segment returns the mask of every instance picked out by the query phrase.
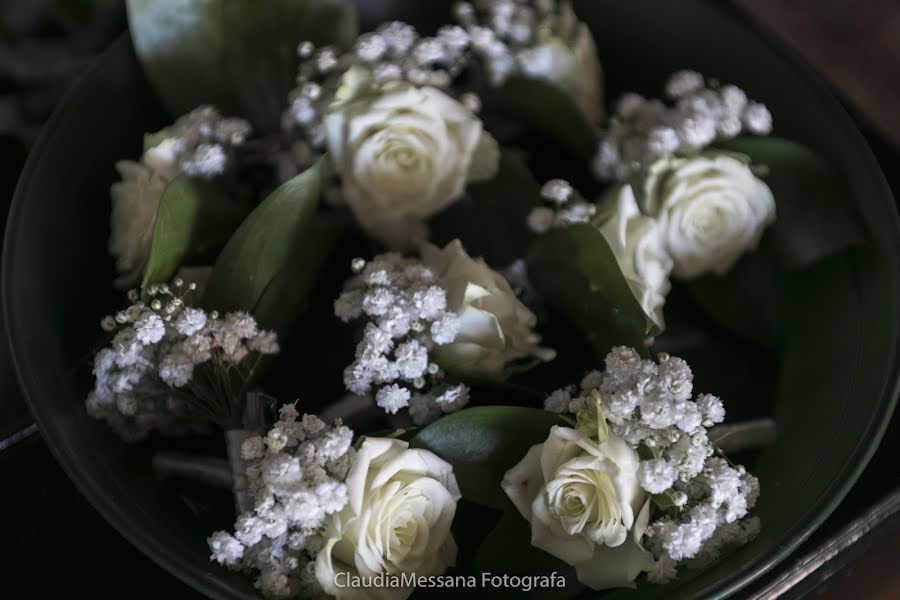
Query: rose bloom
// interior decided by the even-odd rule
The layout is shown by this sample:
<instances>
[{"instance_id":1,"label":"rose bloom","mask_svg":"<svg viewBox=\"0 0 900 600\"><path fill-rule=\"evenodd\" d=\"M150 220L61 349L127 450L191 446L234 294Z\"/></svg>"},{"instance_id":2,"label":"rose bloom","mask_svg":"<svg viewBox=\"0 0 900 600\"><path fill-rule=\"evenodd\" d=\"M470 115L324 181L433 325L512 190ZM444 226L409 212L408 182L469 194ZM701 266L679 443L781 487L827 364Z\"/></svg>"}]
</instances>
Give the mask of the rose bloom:
<instances>
[{"instance_id":1,"label":"rose bloom","mask_svg":"<svg viewBox=\"0 0 900 600\"><path fill-rule=\"evenodd\" d=\"M639 458L635 450L614 434L605 431L599 442L571 428L554 426L546 442L532 447L521 462L507 472L502 482L502 487L520 513L530 522L534 546L575 567L578 580L594 590L633 585L635 578L653 564L652 555L641 548L640 543L649 515L649 505L638 481Z\"/></svg>"},{"instance_id":2,"label":"rose bloom","mask_svg":"<svg viewBox=\"0 0 900 600\"><path fill-rule=\"evenodd\" d=\"M422 251L423 263L434 272L437 283L447 292L447 310L456 313L460 320L460 330L454 341L449 344L436 346L433 351L436 360L441 366L454 374L495 380L503 378L506 365L514 361L531 357L548 361L554 357L553 351L537 346L541 338L532 331L538 319L517 297L506 279L487 265L483 259L473 259L466 252L458 239L441 249L429 244L424 245Z\"/></svg>"},{"instance_id":3,"label":"rose bloom","mask_svg":"<svg viewBox=\"0 0 900 600\"><path fill-rule=\"evenodd\" d=\"M458 102L437 89L429 87L417 87L401 80L375 85L368 71L358 67L349 70L324 122L327 135L327 147L336 170L341 177L344 197L362 227L395 247L409 246L417 240L404 239L404 233L460 198L468 182L489 179L496 173L499 153L496 143L483 129L481 121Z\"/></svg>"},{"instance_id":4,"label":"rose bloom","mask_svg":"<svg viewBox=\"0 0 900 600\"><path fill-rule=\"evenodd\" d=\"M567 93L590 125L598 125L603 116L602 83L602 70L593 36L586 24L578 21L570 2L564 2L554 31L547 27L539 27L539 44L521 52L517 56L519 67L524 75L553 82Z\"/></svg>"},{"instance_id":5,"label":"rose bloom","mask_svg":"<svg viewBox=\"0 0 900 600\"><path fill-rule=\"evenodd\" d=\"M593 222L605 237L630 287L644 310L660 327L664 327L663 306L671 287L669 276L673 267L673 262L666 249L663 239L663 230L655 220L645 216L640 212L631 185L624 185L615 189L601 204Z\"/></svg>"},{"instance_id":6,"label":"rose bloom","mask_svg":"<svg viewBox=\"0 0 900 600\"><path fill-rule=\"evenodd\" d=\"M354 458L345 482L349 500L347 506L327 522L324 536L327 541L316 560L316 577L325 592L338 598L376 598L380 600L405 599L413 592L413 588L355 589L342 586L358 577L409 573L425 577L439 575L455 564L457 549L450 531L460 493L451 466L427 450L409 449L408 443L397 439L365 438Z\"/></svg>"},{"instance_id":7,"label":"rose bloom","mask_svg":"<svg viewBox=\"0 0 900 600\"><path fill-rule=\"evenodd\" d=\"M767 185L754 175L747 163L732 154L712 153L690 158L662 158L651 165L644 183L641 206L645 213L660 220L667 249L674 261L674 275L683 278L692 278L708 273L725 274L743 254L756 248L766 227L774 221L776 212L773 194Z\"/></svg>"}]
</instances>

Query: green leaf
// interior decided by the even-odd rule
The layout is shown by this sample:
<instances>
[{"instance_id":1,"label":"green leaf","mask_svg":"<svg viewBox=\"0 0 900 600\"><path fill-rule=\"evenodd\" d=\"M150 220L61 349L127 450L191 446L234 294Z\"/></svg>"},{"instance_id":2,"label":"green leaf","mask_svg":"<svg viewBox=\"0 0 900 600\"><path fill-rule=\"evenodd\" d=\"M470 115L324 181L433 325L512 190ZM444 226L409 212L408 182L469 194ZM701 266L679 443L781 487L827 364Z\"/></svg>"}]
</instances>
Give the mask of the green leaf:
<instances>
[{"instance_id":1,"label":"green leaf","mask_svg":"<svg viewBox=\"0 0 900 600\"><path fill-rule=\"evenodd\" d=\"M710 274L684 284L693 299L706 315L731 333L761 349L771 353L777 352L781 345L783 336L782 291L784 273L778 268L771 240L764 240L759 250L743 257L726 275Z\"/></svg>"},{"instance_id":2,"label":"green leaf","mask_svg":"<svg viewBox=\"0 0 900 600\"><path fill-rule=\"evenodd\" d=\"M160 200L155 222L150 252L142 283L142 290L153 284L168 283L189 256L200 254L219 248L234 231L246 214L246 209L218 194L211 188L201 186L186 178L177 178L166 187Z\"/></svg>"},{"instance_id":3,"label":"green leaf","mask_svg":"<svg viewBox=\"0 0 900 600\"><path fill-rule=\"evenodd\" d=\"M611 348L618 345L626 345L646 353L645 340L659 333L657 325L645 312L631 290L603 234L594 226L587 224L577 224L553 230L537 243L528 260L528 271L531 281L550 306L563 315L587 337L598 359L603 360Z\"/></svg>"},{"instance_id":4,"label":"green leaf","mask_svg":"<svg viewBox=\"0 0 900 600\"><path fill-rule=\"evenodd\" d=\"M864 236L853 210L845 182L839 171L810 149L794 142L774 137L741 137L716 144L718 148L747 155L755 165L759 165L766 170L762 177L772 190L776 201L777 219L765 235L772 241L780 268L790 271L808 266L830 255L863 242Z\"/></svg>"},{"instance_id":5,"label":"green leaf","mask_svg":"<svg viewBox=\"0 0 900 600\"><path fill-rule=\"evenodd\" d=\"M499 407L493 406L466 409L446 416L419 432L410 443L414 447L429 450L453 465L454 471L464 498L482 505L503 510L510 509L512 505L500 486L504 474L524 457L531 446L544 442L552 426L560 423L559 416L539 409L516 407Z\"/></svg>"},{"instance_id":6,"label":"green leaf","mask_svg":"<svg viewBox=\"0 0 900 600\"><path fill-rule=\"evenodd\" d=\"M316 165L280 186L255 209L240 226L224 248L214 265L204 298L204 304L210 308L222 311L244 310L253 311L274 279L285 269L293 268L297 274L303 270L295 261L298 247L306 237L318 205L320 185L320 167Z\"/></svg>"},{"instance_id":7,"label":"green leaf","mask_svg":"<svg viewBox=\"0 0 900 600\"><path fill-rule=\"evenodd\" d=\"M573 101L564 91L554 84L540 79L519 76L510 78L499 90L486 97L486 110L511 120L587 165L596 152L598 140L596 129L586 120Z\"/></svg>"},{"instance_id":8,"label":"green leaf","mask_svg":"<svg viewBox=\"0 0 900 600\"><path fill-rule=\"evenodd\" d=\"M545 576L558 575L564 578L566 584L564 588L557 587L535 588L528 593L528 598L562 599L574 597L586 588L578 582L575 569L571 566L532 545L529 523L515 510L505 513L495 528L484 540L475 555L473 570L475 574L486 573L525 576ZM518 598L522 595L520 590L508 590L501 588L491 588L490 598L503 597Z\"/></svg>"},{"instance_id":9,"label":"green leaf","mask_svg":"<svg viewBox=\"0 0 900 600\"><path fill-rule=\"evenodd\" d=\"M489 264L500 268L526 255L536 236L527 226L527 218L532 209L542 205L540 187L522 160L512 151L505 149L501 153L498 174L488 181L468 185L465 197L432 219L430 224L434 243L443 245L457 238L461 240L469 253L474 256L482 256ZM489 225L502 223L502 227Z\"/></svg>"},{"instance_id":10,"label":"green leaf","mask_svg":"<svg viewBox=\"0 0 900 600\"><path fill-rule=\"evenodd\" d=\"M357 26L354 3L348 0L166 0L127 0L130 30L135 49L152 84L173 114L181 114L205 103L213 104L225 112L248 118L260 132L277 131L289 89L293 88L298 60L296 48L300 41L309 40L319 45L328 43L349 44L355 39Z\"/></svg>"},{"instance_id":11,"label":"green leaf","mask_svg":"<svg viewBox=\"0 0 900 600\"><path fill-rule=\"evenodd\" d=\"M280 270L266 288L252 312L262 327L276 331L282 341L286 339L301 315L307 310L311 293L327 265L331 264L335 249L344 237L347 227L345 222L332 221L316 223L297 245L292 259L288 261L288 266Z\"/></svg>"}]
</instances>

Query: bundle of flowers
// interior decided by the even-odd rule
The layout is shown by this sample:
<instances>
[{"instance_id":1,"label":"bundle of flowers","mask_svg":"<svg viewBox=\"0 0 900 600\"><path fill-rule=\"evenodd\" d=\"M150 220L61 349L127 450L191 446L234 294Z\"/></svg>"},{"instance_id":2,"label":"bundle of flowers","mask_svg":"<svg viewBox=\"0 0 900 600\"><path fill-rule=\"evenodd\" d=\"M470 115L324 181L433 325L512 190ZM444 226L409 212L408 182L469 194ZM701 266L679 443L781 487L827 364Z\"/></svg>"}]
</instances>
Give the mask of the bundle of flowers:
<instances>
[{"instance_id":1,"label":"bundle of flowers","mask_svg":"<svg viewBox=\"0 0 900 600\"><path fill-rule=\"evenodd\" d=\"M768 286L836 251L844 241L818 235L805 219L814 206L790 184L819 162L807 149L772 136L773 116L740 88L688 70L672 74L658 100L629 92L606 106L598 42L567 0L482 0L459 2L432 36L404 22L388 22L358 36L352 2L307 2L295 29L277 27L271 61L238 44L237 65L255 69L252 82L223 80L213 89L186 89L181 76L162 67L174 51L156 40L153 27L176 23L166 7L129 4L136 49L161 97L183 115L162 131L146 134L142 156L116 164L122 180L113 185L110 248L118 272L109 284L127 292L128 308L101 320L109 341L96 354L87 410L129 441L157 445L152 467L167 476L194 478L230 488L237 519L208 537L213 561L246 574L267 597L406 598L418 588L479 585L483 574L560 578L572 590L663 585L749 541L766 525L753 514L761 482L725 456L739 450L752 466L755 450L773 441L773 420L724 423L730 399L696 393L689 364L668 352L701 357L705 338L684 334L684 299L719 328L767 349L780 344L750 311L736 311L729 299L757 292L743 274L768 272ZM167 449L171 435L205 439L224 434L226 454L220 461ZM270 18L292 22L299 14L290 2L276 2ZM185 64L202 64L207 56L189 44L176 48ZM696 374L715 393L716 366L703 365ZM526 574L501 550L515 545ZM244 34L269 30L259 14Z\"/></svg>"}]
</instances>

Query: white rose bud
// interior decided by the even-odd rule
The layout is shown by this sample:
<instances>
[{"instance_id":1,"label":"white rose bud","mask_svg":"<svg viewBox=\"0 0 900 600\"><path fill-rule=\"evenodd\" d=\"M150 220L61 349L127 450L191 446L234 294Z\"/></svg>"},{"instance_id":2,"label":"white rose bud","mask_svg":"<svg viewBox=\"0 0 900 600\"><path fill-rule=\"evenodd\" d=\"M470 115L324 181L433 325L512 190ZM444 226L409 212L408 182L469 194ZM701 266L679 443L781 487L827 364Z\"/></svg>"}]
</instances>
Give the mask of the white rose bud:
<instances>
[{"instance_id":1,"label":"white rose bud","mask_svg":"<svg viewBox=\"0 0 900 600\"><path fill-rule=\"evenodd\" d=\"M437 89L429 87L417 87L402 81L374 84L367 70L357 67L349 70L325 121L328 150L342 182L344 197L362 227L395 247L412 246L418 239L404 239L404 224L421 234L421 222L440 211L461 197L468 182L489 179L496 174L499 156L496 142L483 129L481 121L458 102Z\"/></svg>"},{"instance_id":2,"label":"white rose bud","mask_svg":"<svg viewBox=\"0 0 900 600\"><path fill-rule=\"evenodd\" d=\"M613 190L600 206L594 223L604 235L630 287L644 310L660 327L664 327L663 306L671 287L669 276L673 267L673 261L667 252L663 239L663 230L657 222L641 213L630 185L624 185Z\"/></svg>"},{"instance_id":3,"label":"white rose bud","mask_svg":"<svg viewBox=\"0 0 900 600\"><path fill-rule=\"evenodd\" d=\"M122 180L111 186L112 209L111 214L111 234L109 242L109 251L115 259L118 276L114 285L120 289L127 289L140 282L146 262L149 257L157 212L162 195L166 187L176 176L178 171L173 148L174 141L165 130L145 137L145 149L141 162L121 161L115 164Z\"/></svg>"},{"instance_id":4,"label":"white rose bud","mask_svg":"<svg viewBox=\"0 0 900 600\"><path fill-rule=\"evenodd\" d=\"M703 154L689 159L668 157L660 159L650 166L644 183L641 206L646 214L656 218L661 222L665 244L674 261L673 275L683 278L693 278L709 272L725 274L744 253L756 248L766 227L774 221L776 212L774 197L768 186L754 175L747 163L731 154Z\"/></svg>"},{"instance_id":5,"label":"white rose bud","mask_svg":"<svg viewBox=\"0 0 900 600\"><path fill-rule=\"evenodd\" d=\"M345 586L356 577L373 577L381 573L397 575L407 573L425 577L439 575L455 564L457 549L450 531L460 493L450 465L428 451L409 449L407 443L396 439L366 438L355 457L345 482L349 500L347 506L327 522L324 536L327 542L317 556L315 573L318 581L326 593L339 598L406 599L415 588L356 589Z\"/></svg>"},{"instance_id":6,"label":"white rose bud","mask_svg":"<svg viewBox=\"0 0 900 600\"><path fill-rule=\"evenodd\" d=\"M563 2L560 15L557 19L556 28L545 24L538 28L538 45L520 52L517 56L520 71L526 76L549 81L557 85L568 94L591 125L598 125L603 116L602 83L602 71L594 39L588 27L577 19L569 2Z\"/></svg>"},{"instance_id":7,"label":"white rose bud","mask_svg":"<svg viewBox=\"0 0 900 600\"><path fill-rule=\"evenodd\" d=\"M438 283L447 293L447 310L455 313L460 318L460 329L454 341L449 344L436 346L433 351L436 360L443 368L458 375L501 380L506 364L516 360L531 357L549 361L555 355L552 351L538 346L539 338L533 331L537 318L517 297L506 279L487 265L483 259L471 259L458 239L441 249L427 243L422 250L423 263L435 273Z\"/></svg>"},{"instance_id":8,"label":"white rose bud","mask_svg":"<svg viewBox=\"0 0 900 600\"><path fill-rule=\"evenodd\" d=\"M635 450L620 438L608 432L598 442L571 428L553 426L546 442L532 447L523 460L503 476L502 487L520 513L531 523L532 545L575 567L579 581L594 590L631 586L638 575L653 564L652 556L639 545L647 524L649 505L637 479L639 458Z\"/></svg>"}]
</instances>

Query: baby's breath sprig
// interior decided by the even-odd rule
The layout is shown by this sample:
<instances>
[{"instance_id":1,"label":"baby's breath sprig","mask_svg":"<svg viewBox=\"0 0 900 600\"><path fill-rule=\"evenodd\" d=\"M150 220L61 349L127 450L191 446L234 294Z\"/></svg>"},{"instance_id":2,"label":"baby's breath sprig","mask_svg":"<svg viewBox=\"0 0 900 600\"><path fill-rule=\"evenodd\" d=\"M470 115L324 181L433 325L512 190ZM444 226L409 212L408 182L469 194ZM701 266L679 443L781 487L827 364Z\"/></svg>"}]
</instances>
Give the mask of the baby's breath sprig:
<instances>
[{"instance_id":1,"label":"baby's breath sprig","mask_svg":"<svg viewBox=\"0 0 900 600\"><path fill-rule=\"evenodd\" d=\"M541 191L541 195L547 205L534 208L529 214L527 222L530 229L536 233L543 234L553 228L573 224L590 222L597 212L597 205L588 201L565 180L553 179L544 184Z\"/></svg>"},{"instance_id":2,"label":"baby's breath sprig","mask_svg":"<svg viewBox=\"0 0 900 600\"><path fill-rule=\"evenodd\" d=\"M669 104L660 99L648 99L636 93L627 93L620 97L601 139L593 165L595 175L602 180L628 181L632 177L639 174L657 158L667 155L694 156L716 141L734 138L744 132L762 136L769 135L772 129L772 116L764 104L750 100L743 90L733 85L723 85L694 71L685 70L674 73L665 85L665 95Z\"/></svg>"},{"instance_id":3,"label":"baby's breath sprig","mask_svg":"<svg viewBox=\"0 0 900 600\"><path fill-rule=\"evenodd\" d=\"M293 403L281 407L279 418L265 436L251 436L243 441L239 451L244 462L249 500L236 521L233 534L225 531L216 532L208 540L212 559L234 570L254 570L258 572L256 586L268 597L321 597L323 593L315 575L316 556L326 541L323 536L326 519L341 510L348 502L347 488L344 482L355 452L351 446L353 432L338 420L330 426L314 415L299 415Z\"/></svg>"},{"instance_id":4,"label":"baby's breath sprig","mask_svg":"<svg viewBox=\"0 0 900 600\"><path fill-rule=\"evenodd\" d=\"M148 302L141 301L136 290L129 292L130 306L114 315L103 317L101 327L114 335L109 346L97 353L94 362L95 385L86 402L89 414L106 421L124 438L136 441L154 429L166 434L184 434L205 423L213 422L227 429L240 428L244 417L244 404L256 371L263 357L278 352L277 338L273 332L261 330L251 315L240 311L223 315L190 306L189 301L197 285L176 279L172 287L165 284L148 286Z\"/></svg>"},{"instance_id":5,"label":"baby's breath sprig","mask_svg":"<svg viewBox=\"0 0 900 600\"><path fill-rule=\"evenodd\" d=\"M362 259L355 259L351 266L356 275L350 279L335 304L335 314L346 323L361 318L367 319L362 338L356 349L355 360L344 372L345 385L350 392L360 395L373 394L377 405L392 415L407 407L413 421L420 425L429 423L443 414L463 408L469 401L469 390L465 385L446 383L446 373L430 357L429 352L437 346L449 344L455 340L460 327L459 317L447 309L446 291L437 284L434 273L420 262L394 253L379 255L369 262Z\"/></svg>"},{"instance_id":6,"label":"baby's breath sprig","mask_svg":"<svg viewBox=\"0 0 900 600\"><path fill-rule=\"evenodd\" d=\"M195 178L211 178L224 174L233 159L234 150L245 143L251 132L251 126L246 120L233 117L224 117L214 106L204 105L178 118L173 125L155 134L148 136L146 161L153 165L170 165L178 172Z\"/></svg>"}]
</instances>

